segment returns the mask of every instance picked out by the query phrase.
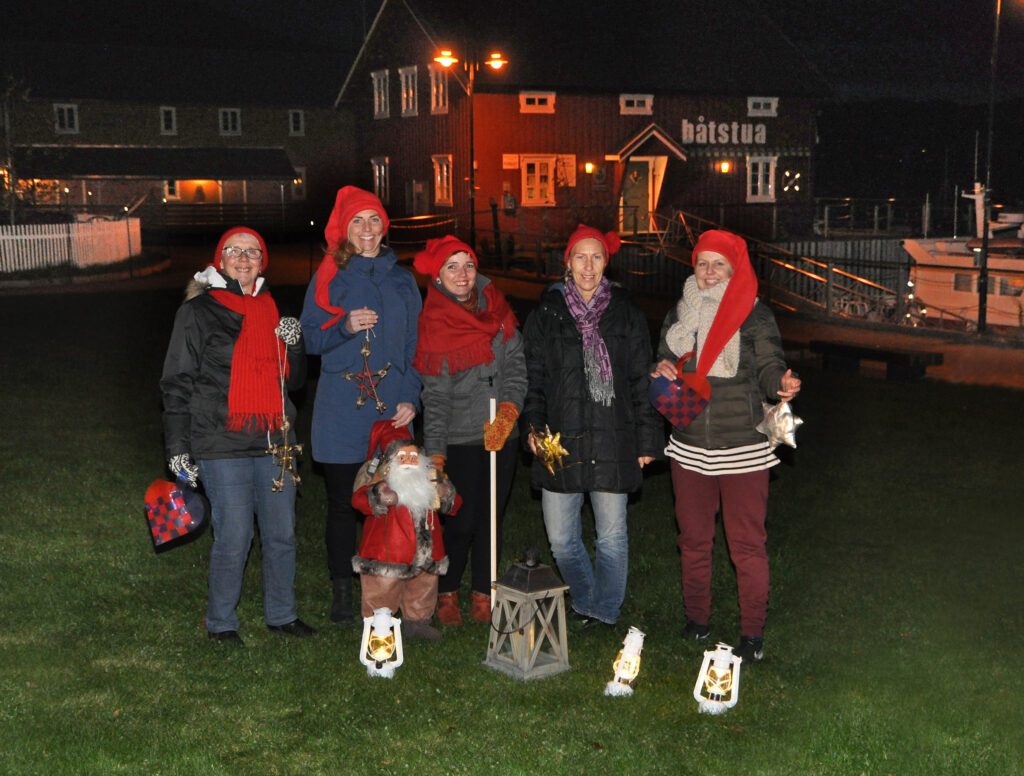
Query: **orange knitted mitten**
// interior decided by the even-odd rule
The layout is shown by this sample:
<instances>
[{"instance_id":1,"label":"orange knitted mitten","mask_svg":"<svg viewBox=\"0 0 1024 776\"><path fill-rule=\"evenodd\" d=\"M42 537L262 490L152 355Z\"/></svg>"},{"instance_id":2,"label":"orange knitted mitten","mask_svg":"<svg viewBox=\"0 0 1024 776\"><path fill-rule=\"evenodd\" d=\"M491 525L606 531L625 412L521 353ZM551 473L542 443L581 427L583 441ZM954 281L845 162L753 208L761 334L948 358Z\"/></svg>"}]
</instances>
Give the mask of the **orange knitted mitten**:
<instances>
[{"instance_id":1,"label":"orange knitted mitten","mask_svg":"<svg viewBox=\"0 0 1024 776\"><path fill-rule=\"evenodd\" d=\"M483 426L484 434L484 446L487 451L496 452L502 449L515 425L520 413L516 405L510 402L500 402L493 422L485 422Z\"/></svg>"}]
</instances>

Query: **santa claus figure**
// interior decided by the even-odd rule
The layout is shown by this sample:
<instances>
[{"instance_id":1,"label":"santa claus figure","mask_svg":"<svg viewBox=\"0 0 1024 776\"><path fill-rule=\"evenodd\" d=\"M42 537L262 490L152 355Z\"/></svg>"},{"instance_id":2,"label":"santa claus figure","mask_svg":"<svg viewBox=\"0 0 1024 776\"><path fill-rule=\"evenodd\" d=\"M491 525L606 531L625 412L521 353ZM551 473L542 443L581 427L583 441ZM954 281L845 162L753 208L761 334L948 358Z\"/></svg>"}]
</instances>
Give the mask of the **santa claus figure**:
<instances>
[{"instance_id":1,"label":"santa claus figure","mask_svg":"<svg viewBox=\"0 0 1024 776\"><path fill-rule=\"evenodd\" d=\"M352 505L366 516L359 553L353 557L353 570L361 575L362 615L368 618L376 608L387 607L393 612L401 611L403 635L407 638L441 639L441 632L430 624L437 603L438 577L447 570L448 560L443 544L439 513L454 515L462 504L452 483L434 469L425 453L412 442L407 427L395 430L389 421L379 421L371 432L369 461L357 477Z\"/></svg>"}]
</instances>

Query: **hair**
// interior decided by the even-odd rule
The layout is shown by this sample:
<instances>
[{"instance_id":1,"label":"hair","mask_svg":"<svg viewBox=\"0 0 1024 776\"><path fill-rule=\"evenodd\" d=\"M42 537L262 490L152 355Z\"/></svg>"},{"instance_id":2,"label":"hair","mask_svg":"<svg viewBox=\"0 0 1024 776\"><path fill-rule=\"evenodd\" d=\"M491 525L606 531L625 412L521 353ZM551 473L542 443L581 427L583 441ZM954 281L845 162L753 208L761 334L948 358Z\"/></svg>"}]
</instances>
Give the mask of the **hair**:
<instances>
[{"instance_id":1,"label":"hair","mask_svg":"<svg viewBox=\"0 0 1024 776\"><path fill-rule=\"evenodd\" d=\"M359 250L347 239L343 245L333 249L329 248L325 250L325 255L329 255L333 257L336 264L339 270L345 270L351 257L357 254Z\"/></svg>"},{"instance_id":2,"label":"hair","mask_svg":"<svg viewBox=\"0 0 1024 776\"><path fill-rule=\"evenodd\" d=\"M470 313L474 313L478 312L479 306L479 295L476 287L474 286L466 300L462 301L456 300L458 304Z\"/></svg>"}]
</instances>

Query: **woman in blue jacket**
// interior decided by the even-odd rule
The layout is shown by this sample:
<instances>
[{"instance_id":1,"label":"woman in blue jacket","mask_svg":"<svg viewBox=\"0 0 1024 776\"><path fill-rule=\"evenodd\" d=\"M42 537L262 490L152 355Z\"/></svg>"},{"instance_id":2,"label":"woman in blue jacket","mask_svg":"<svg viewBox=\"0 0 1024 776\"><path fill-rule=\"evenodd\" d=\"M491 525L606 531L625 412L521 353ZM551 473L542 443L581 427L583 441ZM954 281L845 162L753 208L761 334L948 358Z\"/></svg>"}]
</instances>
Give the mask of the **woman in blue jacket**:
<instances>
[{"instance_id":1,"label":"woman in blue jacket","mask_svg":"<svg viewBox=\"0 0 1024 776\"><path fill-rule=\"evenodd\" d=\"M423 302L412 273L397 265L397 256L383 241L389 222L384 206L374 194L348 185L339 191L325 231L327 251L308 289L301 319L308 353L321 356L321 370L315 397L312 430L313 456L324 468L328 504L325 539L333 590L331 619L336 622L353 621L351 560L356 551L356 514L351 504L355 474L366 459L371 427L383 417L390 418L395 428L408 425L417 414L421 383L412 365L417 343L417 321Z\"/></svg>"}]
</instances>

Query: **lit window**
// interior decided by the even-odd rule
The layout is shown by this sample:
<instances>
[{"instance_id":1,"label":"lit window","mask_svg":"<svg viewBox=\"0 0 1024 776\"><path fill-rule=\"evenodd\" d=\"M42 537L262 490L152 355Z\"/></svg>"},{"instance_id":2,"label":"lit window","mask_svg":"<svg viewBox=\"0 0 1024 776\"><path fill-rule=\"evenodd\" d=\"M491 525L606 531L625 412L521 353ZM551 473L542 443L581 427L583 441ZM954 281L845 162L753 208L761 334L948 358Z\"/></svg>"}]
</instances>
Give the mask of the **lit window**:
<instances>
[{"instance_id":1,"label":"lit window","mask_svg":"<svg viewBox=\"0 0 1024 776\"><path fill-rule=\"evenodd\" d=\"M1024 295L1024 280L1007 277L1000 277L998 279L999 295L1016 297Z\"/></svg>"},{"instance_id":2,"label":"lit window","mask_svg":"<svg viewBox=\"0 0 1024 776\"><path fill-rule=\"evenodd\" d=\"M219 111L219 132L221 136L237 135L241 135L241 114L240 109L234 108L221 108Z\"/></svg>"},{"instance_id":3,"label":"lit window","mask_svg":"<svg viewBox=\"0 0 1024 776\"><path fill-rule=\"evenodd\" d=\"M619 101L619 107L620 115L651 115L653 106L653 95L649 94L620 94Z\"/></svg>"},{"instance_id":4,"label":"lit window","mask_svg":"<svg viewBox=\"0 0 1024 776\"><path fill-rule=\"evenodd\" d=\"M374 157L371 162L373 177L374 192L384 205L388 205L390 198L389 161L388 157Z\"/></svg>"},{"instance_id":5,"label":"lit window","mask_svg":"<svg viewBox=\"0 0 1024 776\"><path fill-rule=\"evenodd\" d=\"M159 110L160 130L160 135L177 135L176 108L168 106L161 106Z\"/></svg>"},{"instance_id":6,"label":"lit window","mask_svg":"<svg viewBox=\"0 0 1024 776\"><path fill-rule=\"evenodd\" d=\"M164 199L169 200L176 200L180 198L178 187L178 180L164 180Z\"/></svg>"},{"instance_id":7,"label":"lit window","mask_svg":"<svg viewBox=\"0 0 1024 776\"><path fill-rule=\"evenodd\" d=\"M429 69L431 89L431 114L444 114L448 113L448 70L437 65L430 65Z\"/></svg>"},{"instance_id":8,"label":"lit window","mask_svg":"<svg viewBox=\"0 0 1024 776\"><path fill-rule=\"evenodd\" d=\"M371 77L373 86L373 115L375 119L379 119L388 118L390 114L389 109L389 74L387 70L381 70L371 73Z\"/></svg>"},{"instance_id":9,"label":"lit window","mask_svg":"<svg viewBox=\"0 0 1024 776\"><path fill-rule=\"evenodd\" d=\"M401 86L401 116L416 116L418 113L417 102L417 93L418 71L417 66L411 66L398 69Z\"/></svg>"},{"instance_id":10,"label":"lit window","mask_svg":"<svg viewBox=\"0 0 1024 776\"><path fill-rule=\"evenodd\" d=\"M554 155L532 156L523 154L520 159L521 163L520 169L521 173L522 192L521 205L526 206L552 206L556 204L555 195L555 185L557 162L558 157Z\"/></svg>"},{"instance_id":11,"label":"lit window","mask_svg":"<svg viewBox=\"0 0 1024 776\"><path fill-rule=\"evenodd\" d=\"M435 192L434 201L436 205L445 205L449 206L453 205L452 186L452 155L432 155L434 174L434 188Z\"/></svg>"},{"instance_id":12,"label":"lit window","mask_svg":"<svg viewBox=\"0 0 1024 776\"><path fill-rule=\"evenodd\" d=\"M295 166L296 176L292 181L291 188L291 197L292 201L304 201L306 198L306 167L302 166Z\"/></svg>"},{"instance_id":13,"label":"lit window","mask_svg":"<svg viewBox=\"0 0 1024 776\"><path fill-rule=\"evenodd\" d=\"M305 136L305 128L304 111L299 109L294 109L288 111L288 124L290 136Z\"/></svg>"},{"instance_id":14,"label":"lit window","mask_svg":"<svg viewBox=\"0 0 1024 776\"><path fill-rule=\"evenodd\" d=\"M747 97L747 113L748 117L776 117L779 98L775 97Z\"/></svg>"},{"instance_id":15,"label":"lit window","mask_svg":"<svg viewBox=\"0 0 1024 776\"><path fill-rule=\"evenodd\" d=\"M59 103L54 103L54 107L55 131L60 134L76 134L79 132L78 109L77 104Z\"/></svg>"},{"instance_id":16,"label":"lit window","mask_svg":"<svg viewBox=\"0 0 1024 776\"><path fill-rule=\"evenodd\" d=\"M555 100L556 96L555 92L539 92L530 91L526 92L520 92L519 96L520 104L520 113L545 113L550 114L555 112Z\"/></svg>"},{"instance_id":17,"label":"lit window","mask_svg":"<svg viewBox=\"0 0 1024 776\"><path fill-rule=\"evenodd\" d=\"M775 172L778 156L750 156L746 158L747 170L747 192L746 201L751 203L758 202L775 202Z\"/></svg>"},{"instance_id":18,"label":"lit window","mask_svg":"<svg viewBox=\"0 0 1024 776\"><path fill-rule=\"evenodd\" d=\"M953 278L953 290L960 292L973 292L973 277L971 274L961 273L954 273Z\"/></svg>"}]
</instances>

